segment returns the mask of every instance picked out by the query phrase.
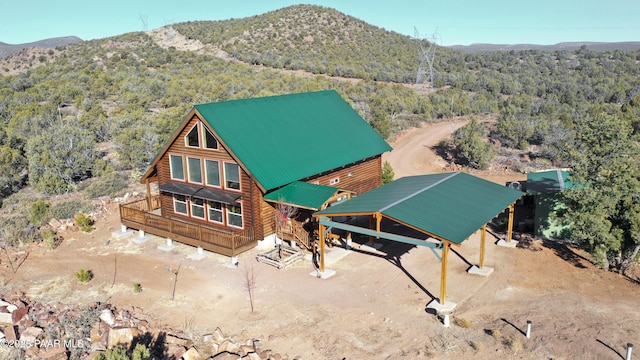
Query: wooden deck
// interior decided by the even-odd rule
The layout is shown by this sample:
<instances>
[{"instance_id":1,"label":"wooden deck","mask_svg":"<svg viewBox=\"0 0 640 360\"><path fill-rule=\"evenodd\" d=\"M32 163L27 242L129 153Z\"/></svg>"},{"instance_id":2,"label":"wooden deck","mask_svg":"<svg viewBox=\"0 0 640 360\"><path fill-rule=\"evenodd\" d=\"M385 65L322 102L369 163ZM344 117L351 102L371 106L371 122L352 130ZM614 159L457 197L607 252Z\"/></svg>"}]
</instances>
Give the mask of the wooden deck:
<instances>
[{"instance_id":1,"label":"wooden deck","mask_svg":"<svg viewBox=\"0 0 640 360\"><path fill-rule=\"evenodd\" d=\"M226 231L198 224L161 216L155 213L160 207L160 200L159 195L149 198L120 205L120 215L121 223L125 226L159 236L164 237L193 246L201 247L206 250L232 257L251 249L257 245L257 240L254 236L253 227L240 231Z\"/></svg>"}]
</instances>

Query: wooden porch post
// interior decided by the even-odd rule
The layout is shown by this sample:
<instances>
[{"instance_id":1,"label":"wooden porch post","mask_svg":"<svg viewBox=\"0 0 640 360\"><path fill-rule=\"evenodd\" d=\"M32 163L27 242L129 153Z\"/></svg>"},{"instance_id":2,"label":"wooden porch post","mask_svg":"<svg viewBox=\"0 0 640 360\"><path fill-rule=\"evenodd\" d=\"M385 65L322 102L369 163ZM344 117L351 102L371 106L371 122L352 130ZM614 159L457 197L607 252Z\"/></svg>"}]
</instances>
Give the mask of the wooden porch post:
<instances>
[{"instance_id":1,"label":"wooden porch post","mask_svg":"<svg viewBox=\"0 0 640 360\"><path fill-rule=\"evenodd\" d=\"M514 204L511 204L509 207L508 227L507 230L507 237L506 241L508 242L511 241L512 237L513 226L514 216Z\"/></svg>"},{"instance_id":2,"label":"wooden porch post","mask_svg":"<svg viewBox=\"0 0 640 360\"><path fill-rule=\"evenodd\" d=\"M151 209L151 194L149 181L148 177L145 181L146 185L146 189L147 195L146 199L147 201L147 211L149 211L149 212L154 209Z\"/></svg>"},{"instance_id":3,"label":"wooden porch post","mask_svg":"<svg viewBox=\"0 0 640 360\"><path fill-rule=\"evenodd\" d=\"M325 253L325 248L324 244L325 240L324 236L325 226L321 224L319 224L319 233L320 253L320 261L319 266L321 274L323 271L324 273Z\"/></svg>"},{"instance_id":4,"label":"wooden porch post","mask_svg":"<svg viewBox=\"0 0 640 360\"><path fill-rule=\"evenodd\" d=\"M442 256L441 265L441 275L440 298L440 305L444 305L446 301L446 288L447 268L448 254L450 246L450 242L443 242Z\"/></svg>"},{"instance_id":5,"label":"wooden porch post","mask_svg":"<svg viewBox=\"0 0 640 360\"><path fill-rule=\"evenodd\" d=\"M370 217L370 222L369 227L370 229L374 229L375 214ZM373 236L369 236L370 244L373 245L374 241Z\"/></svg>"},{"instance_id":6,"label":"wooden porch post","mask_svg":"<svg viewBox=\"0 0 640 360\"><path fill-rule=\"evenodd\" d=\"M479 265L481 270L484 266L485 251L486 231L486 230L487 224L483 225L481 229L480 246L480 261Z\"/></svg>"}]
</instances>

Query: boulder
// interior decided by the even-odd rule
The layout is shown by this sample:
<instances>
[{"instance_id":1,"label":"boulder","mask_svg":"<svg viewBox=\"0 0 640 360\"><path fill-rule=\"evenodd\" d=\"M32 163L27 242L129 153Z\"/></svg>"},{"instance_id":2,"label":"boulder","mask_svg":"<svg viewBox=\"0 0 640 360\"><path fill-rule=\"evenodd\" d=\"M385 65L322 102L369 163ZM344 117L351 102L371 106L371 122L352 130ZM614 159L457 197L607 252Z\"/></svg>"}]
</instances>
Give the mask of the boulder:
<instances>
[{"instance_id":1,"label":"boulder","mask_svg":"<svg viewBox=\"0 0 640 360\"><path fill-rule=\"evenodd\" d=\"M166 353L166 357L169 359L181 359L184 353L186 352L186 348L182 346L174 344L168 344L167 347Z\"/></svg>"},{"instance_id":2,"label":"boulder","mask_svg":"<svg viewBox=\"0 0 640 360\"><path fill-rule=\"evenodd\" d=\"M61 345L62 346L57 346L47 347L46 349L42 349L39 354L37 358L44 360L68 360L68 356L67 351L65 347Z\"/></svg>"},{"instance_id":3,"label":"boulder","mask_svg":"<svg viewBox=\"0 0 640 360\"><path fill-rule=\"evenodd\" d=\"M102 310L100 315L99 318L111 327L115 324L115 318L113 312L109 309L105 309L103 310Z\"/></svg>"},{"instance_id":4,"label":"boulder","mask_svg":"<svg viewBox=\"0 0 640 360\"><path fill-rule=\"evenodd\" d=\"M122 327L124 328L111 328L108 333L107 347L111 348L119 344L121 344L127 347L131 345L133 338L139 335L139 330L136 328Z\"/></svg>"},{"instance_id":5,"label":"boulder","mask_svg":"<svg viewBox=\"0 0 640 360\"><path fill-rule=\"evenodd\" d=\"M35 345L36 339L43 333L43 329L38 327L28 327L21 333L20 337L20 341L26 343L26 344Z\"/></svg>"},{"instance_id":6,"label":"boulder","mask_svg":"<svg viewBox=\"0 0 640 360\"><path fill-rule=\"evenodd\" d=\"M191 347L183 354L182 359L185 360L202 360L203 358L196 348L195 347Z\"/></svg>"},{"instance_id":7,"label":"boulder","mask_svg":"<svg viewBox=\"0 0 640 360\"><path fill-rule=\"evenodd\" d=\"M0 313L0 325L13 325L13 317L11 313L7 312L2 312L4 313Z\"/></svg>"},{"instance_id":8,"label":"boulder","mask_svg":"<svg viewBox=\"0 0 640 360\"><path fill-rule=\"evenodd\" d=\"M179 345L185 347L189 347L193 346L193 341L188 339L181 338L173 335L167 335L164 341L168 344L172 344Z\"/></svg>"}]
</instances>

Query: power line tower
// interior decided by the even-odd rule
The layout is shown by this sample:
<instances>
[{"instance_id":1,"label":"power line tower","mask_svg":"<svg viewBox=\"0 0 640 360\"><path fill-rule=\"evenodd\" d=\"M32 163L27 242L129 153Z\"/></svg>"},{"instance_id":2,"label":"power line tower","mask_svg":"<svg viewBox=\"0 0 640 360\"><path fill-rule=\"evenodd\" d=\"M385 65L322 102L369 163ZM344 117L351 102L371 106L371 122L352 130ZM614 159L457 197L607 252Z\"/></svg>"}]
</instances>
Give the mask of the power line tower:
<instances>
[{"instance_id":1,"label":"power line tower","mask_svg":"<svg viewBox=\"0 0 640 360\"><path fill-rule=\"evenodd\" d=\"M420 34L414 26L415 39L418 45L418 54L419 64L416 79L416 85L425 85L428 87L433 88L434 76L434 64L435 54L437 46L442 42L437 30L432 34L430 38L421 38Z\"/></svg>"}]
</instances>

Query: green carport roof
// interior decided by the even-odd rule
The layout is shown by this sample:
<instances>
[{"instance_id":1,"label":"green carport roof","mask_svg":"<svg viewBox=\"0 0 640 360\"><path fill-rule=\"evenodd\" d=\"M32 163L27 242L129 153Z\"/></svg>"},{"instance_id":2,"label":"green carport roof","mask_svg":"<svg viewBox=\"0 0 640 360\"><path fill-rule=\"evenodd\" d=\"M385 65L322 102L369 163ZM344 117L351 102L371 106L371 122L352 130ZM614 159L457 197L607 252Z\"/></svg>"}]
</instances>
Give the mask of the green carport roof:
<instances>
[{"instance_id":1,"label":"green carport roof","mask_svg":"<svg viewBox=\"0 0 640 360\"><path fill-rule=\"evenodd\" d=\"M248 172L253 175L265 192L278 188L291 183L390 151L391 147L384 140L335 90L322 91L237 100L195 105L196 110L235 155Z\"/></svg>"},{"instance_id":2,"label":"green carport roof","mask_svg":"<svg viewBox=\"0 0 640 360\"><path fill-rule=\"evenodd\" d=\"M522 192L461 172L404 177L316 213L315 216L345 216L370 215L378 213L399 223L404 224L443 240L457 244L461 243L522 196Z\"/></svg>"},{"instance_id":3,"label":"green carport roof","mask_svg":"<svg viewBox=\"0 0 640 360\"><path fill-rule=\"evenodd\" d=\"M271 202L295 205L295 206L312 210L318 210L332 197L338 193L340 189L334 187L308 183L302 182L294 182L288 185L265 195L264 199Z\"/></svg>"}]
</instances>

